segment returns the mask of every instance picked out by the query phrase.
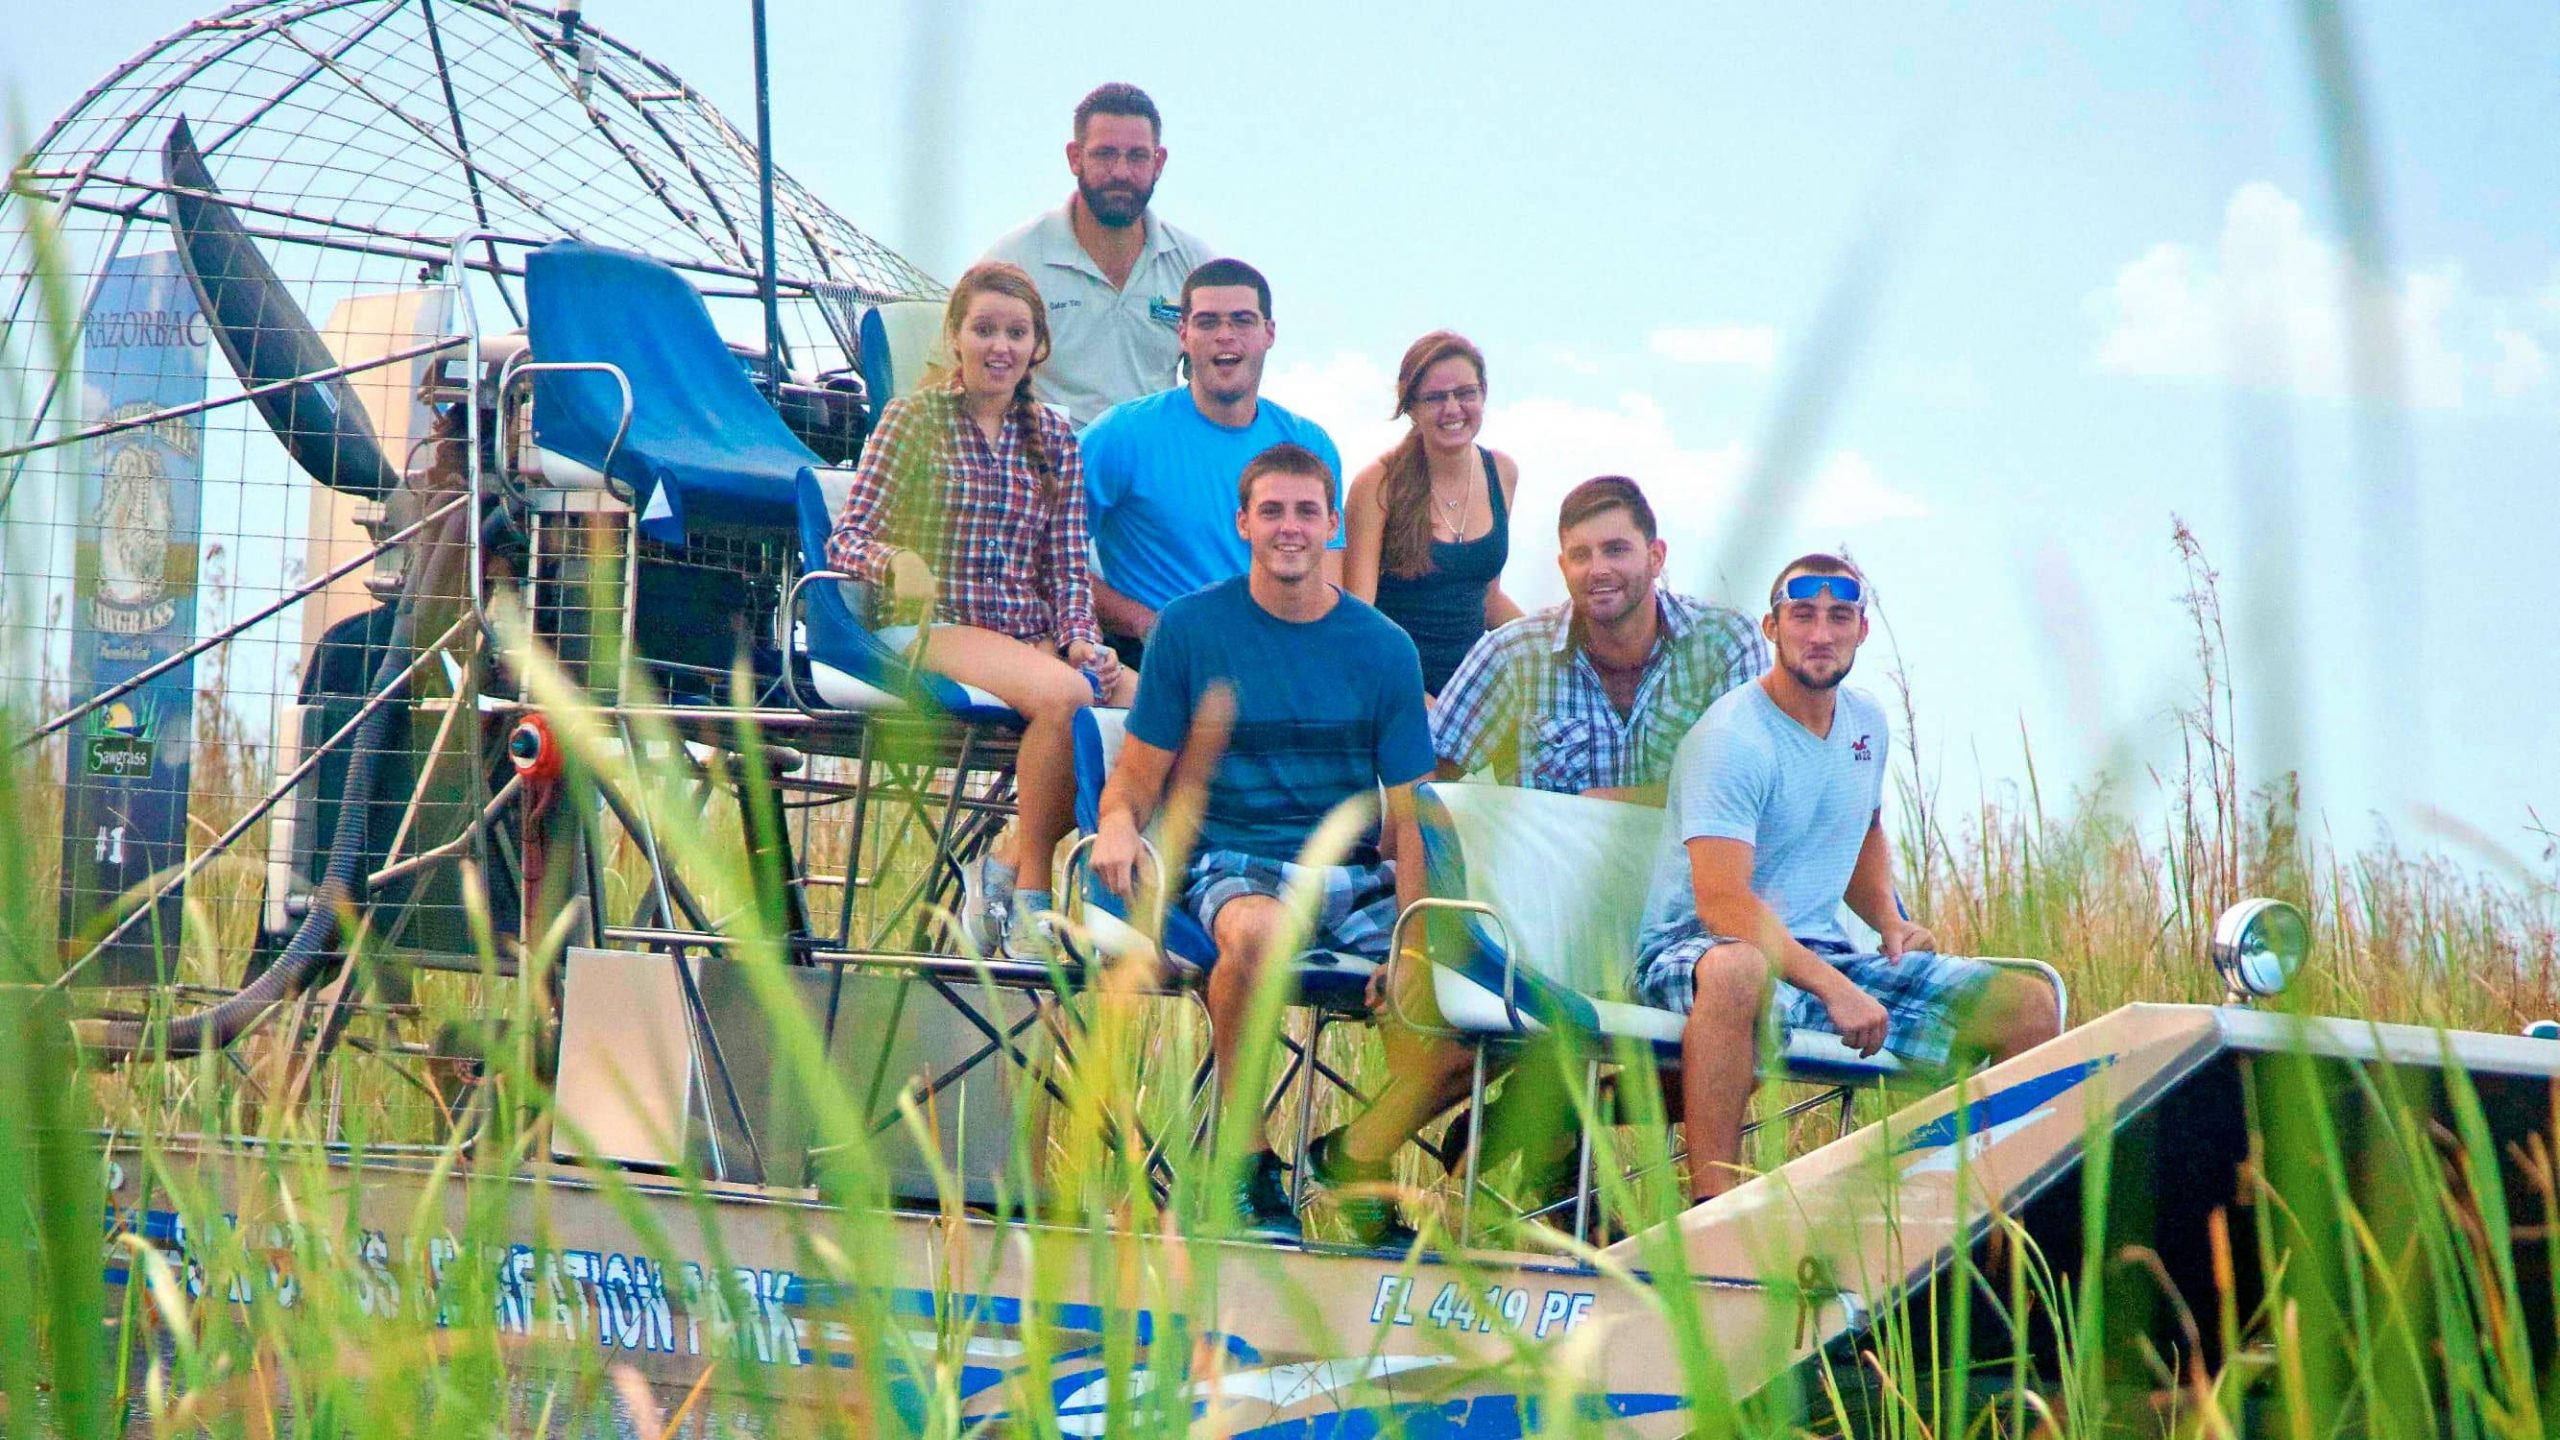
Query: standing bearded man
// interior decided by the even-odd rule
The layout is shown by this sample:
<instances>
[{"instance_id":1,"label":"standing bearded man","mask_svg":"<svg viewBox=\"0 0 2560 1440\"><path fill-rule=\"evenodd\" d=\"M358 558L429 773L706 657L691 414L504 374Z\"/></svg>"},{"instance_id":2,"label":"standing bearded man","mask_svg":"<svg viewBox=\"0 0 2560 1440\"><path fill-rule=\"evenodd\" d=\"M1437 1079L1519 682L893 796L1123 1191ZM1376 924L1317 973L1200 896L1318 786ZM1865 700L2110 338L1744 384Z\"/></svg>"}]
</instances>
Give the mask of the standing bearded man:
<instances>
[{"instance_id":1,"label":"standing bearded man","mask_svg":"<svg viewBox=\"0 0 2560 1440\"><path fill-rule=\"evenodd\" d=\"M1096 87L1075 108L1073 137L1064 150L1078 189L1064 207L1044 212L996 241L983 258L1013 263L1029 274L1045 301L1055 349L1035 378L1035 398L1064 409L1078 430L1123 400L1164 390L1177 383L1179 296L1184 278L1217 252L1152 213L1150 203L1168 153L1161 143L1161 117L1152 99L1134 85L1115 82Z\"/></svg>"}]
</instances>

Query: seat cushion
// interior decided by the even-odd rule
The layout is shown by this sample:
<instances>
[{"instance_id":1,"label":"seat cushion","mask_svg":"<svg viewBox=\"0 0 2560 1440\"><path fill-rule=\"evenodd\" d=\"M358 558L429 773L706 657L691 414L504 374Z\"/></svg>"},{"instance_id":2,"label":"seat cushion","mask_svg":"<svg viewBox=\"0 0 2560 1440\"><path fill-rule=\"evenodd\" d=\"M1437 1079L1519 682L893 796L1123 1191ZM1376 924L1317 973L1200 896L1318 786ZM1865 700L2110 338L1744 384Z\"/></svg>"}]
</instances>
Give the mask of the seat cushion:
<instances>
[{"instance_id":1,"label":"seat cushion","mask_svg":"<svg viewBox=\"0 0 2560 1440\"><path fill-rule=\"evenodd\" d=\"M1856 1084L1894 1080L1917 1074L1889 1051L1863 1058L1829 1032L1790 1030L1779 1057L1781 1074L1791 1080L1820 1083ZM1516 1027L1498 989L1486 987L1481 977L1452 967L1434 967L1435 997L1443 1020L1452 1030L1487 1039L1521 1038L1549 1033L1552 1027L1524 1008L1521 1025ZM1625 1001L1590 1000L1588 1022L1579 1028L1584 1034L1606 1040L1632 1040L1650 1047L1658 1063L1677 1066L1685 1017L1675 1012Z\"/></svg>"},{"instance_id":2,"label":"seat cushion","mask_svg":"<svg viewBox=\"0 0 2560 1440\"><path fill-rule=\"evenodd\" d=\"M1381 963L1374 958L1341 952L1317 950L1303 953L1293 961L1300 1003L1343 1012L1366 1009L1366 988ZM1177 989L1201 983L1215 960L1215 944L1189 915L1176 911L1168 915L1163 953L1174 973L1168 978ZM1080 920L1095 958L1107 965L1145 956L1153 950L1143 934L1118 913L1089 902Z\"/></svg>"},{"instance_id":3,"label":"seat cushion","mask_svg":"<svg viewBox=\"0 0 2560 1440\"><path fill-rule=\"evenodd\" d=\"M808 665L813 688L830 709L877 713L913 708L912 698L889 690L881 683L812 659ZM993 695L978 688L948 681L945 677L932 676L943 683L933 688L934 708L957 718L977 723L1020 723L1020 717Z\"/></svg>"},{"instance_id":4,"label":"seat cushion","mask_svg":"<svg viewBox=\"0 0 2560 1440\"><path fill-rule=\"evenodd\" d=\"M649 256L566 239L530 253L525 268L530 343L537 360L612 365L630 387L631 411L624 427L621 384L595 371L535 373L532 429L538 446L596 470L606 465L640 502L638 529L649 538L681 545L688 524L778 528L791 524L796 477L819 462L751 382L719 333L700 293L676 270Z\"/></svg>"}]
</instances>

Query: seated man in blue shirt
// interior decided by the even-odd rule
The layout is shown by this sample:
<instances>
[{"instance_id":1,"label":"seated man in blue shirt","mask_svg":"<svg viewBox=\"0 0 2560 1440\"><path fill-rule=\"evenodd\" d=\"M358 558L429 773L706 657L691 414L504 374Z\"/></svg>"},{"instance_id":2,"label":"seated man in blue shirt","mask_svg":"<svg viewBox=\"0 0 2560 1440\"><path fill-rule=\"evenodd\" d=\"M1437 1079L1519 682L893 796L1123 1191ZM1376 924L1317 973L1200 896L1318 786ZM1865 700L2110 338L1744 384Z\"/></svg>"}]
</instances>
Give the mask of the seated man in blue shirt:
<instances>
[{"instance_id":1,"label":"seated man in blue shirt","mask_svg":"<svg viewBox=\"0 0 2560 1440\"><path fill-rule=\"evenodd\" d=\"M1652 878L1635 988L1646 1004L1686 1013L1681 1081L1692 1194L1704 1201L1740 1182L1741 1130L1766 1026L1831 1031L1864 1056L1884 1049L1921 1066L1943 1065L1955 1051L2006 1060L2057 1034L2057 998L2040 978L1938 953L1931 932L1900 913L1880 811L1890 739L1885 709L1862 691L1841 688L1868 630L1864 578L1845 560L1815 553L1789 564L1774 583L1762 628L1777 650L1777 664L1759 681L1718 699L1678 748L1669 785L1670 835ZM1879 953L1857 953L1838 922L1842 901L1879 934Z\"/></svg>"},{"instance_id":2,"label":"seated man in blue shirt","mask_svg":"<svg viewBox=\"0 0 2560 1440\"><path fill-rule=\"evenodd\" d=\"M1335 806L1384 794L1388 854L1419 856L1412 787L1432 771L1418 653L1401 628L1327 580L1319 558L1339 529L1336 473L1305 447L1281 443L1243 467L1232 525L1250 549L1247 573L1181 597L1161 613L1120 758L1103 792L1092 869L1108 888L1127 896L1135 884L1141 834L1179 760L1187 775L1207 771L1205 814L1177 899L1216 941L1206 996L1221 1087L1231 1083L1266 943L1283 916L1280 896L1310 835ZM1396 914L1421 893L1420 865L1383 859L1374 833L1345 863L1326 869L1307 947L1383 956ZM1250 1228L1295 1237L1299 1224L1250 1097L1236 1114L1257 1129L1237 1208ZM1223 749L1216 745L1221 711L1226 711Z\"/></svg>"},{"instance_id":3,"label":"seated man in blue shirt","mask_svg":"<svg viewBox=\"0 0 2560 1440\"><path fill-rule=\"evenodd\" d=\"M1303 446L1339 476L1339 453L1326 431L1258 394L1268 353L1276 338L1269 283L1255 268L1239 260L1218 258L1193 269L1182 284L1177 339L1189 368L1188 384L1112 406L1080 434L1096 572L1093 585L1097 618L1125 666L1137 667L1159 612L1175 598L1245 572L1249 555L1234 522L1234 489L1246 463L1284 441ZM1338 530L1321 559L1324 580L1339 583L1343 540Z\"/></svg>"}]
</instances>

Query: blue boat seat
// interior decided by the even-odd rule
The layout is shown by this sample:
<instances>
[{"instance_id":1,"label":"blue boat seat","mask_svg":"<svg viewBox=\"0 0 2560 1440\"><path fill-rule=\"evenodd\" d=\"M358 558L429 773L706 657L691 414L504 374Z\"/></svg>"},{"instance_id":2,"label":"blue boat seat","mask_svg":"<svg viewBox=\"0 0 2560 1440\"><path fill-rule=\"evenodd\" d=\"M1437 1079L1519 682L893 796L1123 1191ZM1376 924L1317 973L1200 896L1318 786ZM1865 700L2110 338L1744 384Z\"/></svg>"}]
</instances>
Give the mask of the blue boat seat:
<instances>
[{"instance_id":1,"label":"blue boat seat","mask_svg":"<svg viewBox=\"0 0 2560 1440\"><path fill-rule=\"evenodd\" d=\"M1434 997L1444 1023L1467 1036L1516 1040L1564 1029L1597 1039L1642 1041L1667 1063L1677 1063L1684 1016L1627 999L1647 885L1663 841L1667 811L1629 803L1500 785L1434 782L1420 788L1419 809L1432 896L1479 908L1455 910L1467 942L1454 954L1434 956ZM1827 1032L1790 1032L1779 1060L1790 1079L1871 1082L1899 1077L1904 1067L1889 1051L1864 1058Z\"/></svg>"},{"instance_id":2,"label":"blue boat seat","mask_svg":"<svg viewBox=\"0 0 2560 1440\"><path fill-rule=\"evenodd\" d=\"M554 480L603 472L630 491L643 537L681 546L692 524L783 530L792 525L794 479L820 462L757 391L718 331L698 291L671 267L646 255L565 239L536 250L525 260L529 340L536 361L612 365L631 386L632 412L620 445L621 393L611 376L593 371L536 372L533 378L533 441Z\"/></svg>"},{"instance_id":3,"label":"blue boat seat","mask_svg":"<svg viewBox=\"0 0 2560 1440\"><path fill-rule=\"evenodd\" d=\"M945 306L938 301L892 301L863 310L858 329L860 372L876 413L888 402L916 388L941 342L941 327Z\"/></svg>"},{"instance_id":4,"label":"blue boat seat","mask_svg":"<svg viewBox=\"0 0 2560 1440\"><path fill-rule=\"evenodd\" d=\"M1430 893L1400 916L1394 950L1404 952L1410 925L1437 922L1429 938L1436 1017L1406 1017L1409 1022L1479 1047L1513 1045L1544 1034L1578 1040L1596 1065L1621 1043L1640 1045L1661 1066L1678 1066L1685 1016L1628 999L1650 877L1665 841L1667 811L1623 802L1490 784L1434 782L1420 786L1418 804ZM1948 1077L1910 1066L1888 1051L1862 1057L1832 1033L1789 1029L1766 1057L1780 1078L1830 1087L1936 1085ZM1986 958L1986 963L2032 970L2053 985L2058 1007L2065 1004L2061 978L2043 962ZM1588 1226L1587 1195L1574 1200L1576 1235ZM1485 1068L1478 1064L1470 1104L1481 1112ZM1588 1174L1591 1138L1583 1136L1583 1174Z\"/></svg>"},{"instance_id":5,"label":"blue boat seat","mask_svg":"<svg viewBox=\"0 0 2560 1440\"><path fill-rule=\"evenodd\" d=\"M1098 958L1107 962L1157 949L1128 917L1127 903L1084 872L1082 862L1098 829L1101 792L1125 742L1126 710L1096 707L1079 712L1075 724L1076 823L1084 837L1071 854L1071 892L1082 898L1078 920ZM1365 1012L1367 985L1381 963L1377 957L1313 948L1295 958L1299 1003L1336 1013ZM1216 946L1210 934L1183 908L1168 903L1160 952L1182 983L1196 982L1216 958ZM1168 888L1180 880L1170 876Z\"/></svg>"}]
</instances>

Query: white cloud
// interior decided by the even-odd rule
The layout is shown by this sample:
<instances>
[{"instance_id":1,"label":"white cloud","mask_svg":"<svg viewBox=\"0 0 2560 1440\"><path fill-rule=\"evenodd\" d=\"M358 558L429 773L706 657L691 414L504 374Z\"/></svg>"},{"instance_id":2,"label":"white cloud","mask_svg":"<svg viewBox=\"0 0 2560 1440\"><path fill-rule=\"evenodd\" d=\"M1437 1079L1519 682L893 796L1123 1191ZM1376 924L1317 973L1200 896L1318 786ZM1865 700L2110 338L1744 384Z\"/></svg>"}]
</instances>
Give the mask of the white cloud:
<instances>
[{"instance_id":1,"label":"white cloud","mask_svg":"<svg viewBox=\"0 0 2560 1440\"><path fill-rule=\"evenodd\" d=\"M1845 525L1920 518L1930 513L1930 507L1917 496L1889 487L1879 477L1872 462L1859 451L1836 451L1817 474L1802 510L1803 518L1820 524Z\"/></svg>"},{"instance_id":2,"label":"white cloud","mask_svg":"<svg viewBox=\"0 0 2560 1440\"><path fill-rule=\"evenodd\" d=\"M1764 372L1775 366L1778 333L1770 326L1728 325L1698 327L1666 327L1655 330L1648 338L1649 349L1658 357L1681 364L1738 366Z\"/></svg>"},{"instance_id":3,"label":"white cloud","mask_svg":"<svg viewBox=\"0 0 2560 1440\"><path fill-rule=\"evenodd\" d=\"M2553 366L2545 347L2530 332L2507 326L2496 331L2492 340L2498 351L2490 369L2490 383L2495 393L2506 399L2519 399L2540 390L2551 377Z\"/></svg>"},{"instance_id":4,"label":"white cloud","mask_svg":"<svg viewBox=\"0 0 2560 1440\"><path fill-rule=\"evenodd\" d=\"M2252 181L2236 190L2226 210L2222 233L2210 249L2183 242L2162 242L2119 269L2107 287L2091 295L2086 306L2102 327L2094 362L2103 371L2148 377L2222 381L2258 389L2338 400L2364 388L2388 390L2355 374L2350 338L2366 325L2381 328L2370 340L2397 345L2400 387L2409 403L2430 408L2459 408L2476 380L2503 398L2521 398L2548 383L2550 367L2534 334L2504 321L2512 307L2471 291L2459 266L2447 263L2381 278L2361 273L2336 242L2310 228L2301 206L2273 184Z\"/></svg>"},{"instance_id":5,"label":"white cloud","mask_svg":"<svg viewBox=\"0 0 2560 1440\"><path fill-rule=\"evenodd\" d=\"M1601 374L1605 368L1600 361L1587 357L1571 347L1557 347L1551 352L1550 359L1559 367L1575 374L1587 377L1595 377Z\"/></svg>"},{"instance_id":6,"label":"white cloud","mask_svg":"<svg viewBox=\"0 0 2560 1440\"><path fill-rule=\"evenodd\" d=\"M1654 505L1676 569L1714 556L1729 533L1734 500L1751 465L1751 448L1738 437L1703 445L1683 440L1658 399L1641 392L1625 392L1605 406L1547 395L1489 404L1483 441L1514 456L1522 476L1515 507L1513 558L1505 581L1523 604L1538 604L1561 598L1552 563L1550 528L1561 498L1572 486L1595 474L1622 473L1639 480ZM1404 422L1378 418L1394 394L1392 376L1366 355L1345 351L1324 360L1274 368L1265 388L1280 403L1325 425L1354 473L1401 438ZM1789 524L1827 543L1841 531L1874 522L1911 519L1931 513L1926 499L1888 484L1868 456L1843 448L1823 458Z\"/></svg>"}]
</instances>

